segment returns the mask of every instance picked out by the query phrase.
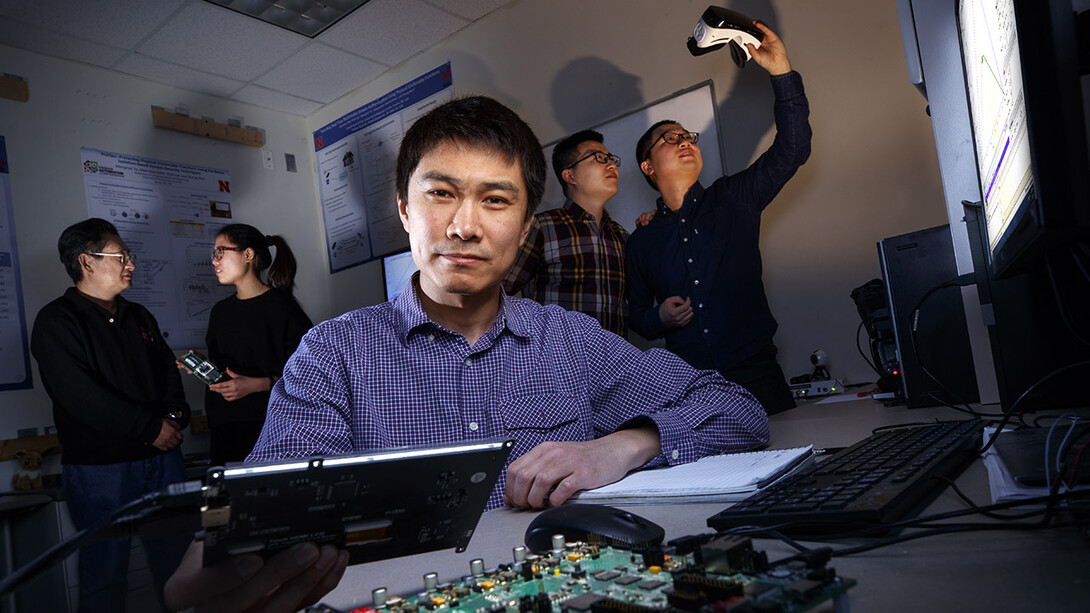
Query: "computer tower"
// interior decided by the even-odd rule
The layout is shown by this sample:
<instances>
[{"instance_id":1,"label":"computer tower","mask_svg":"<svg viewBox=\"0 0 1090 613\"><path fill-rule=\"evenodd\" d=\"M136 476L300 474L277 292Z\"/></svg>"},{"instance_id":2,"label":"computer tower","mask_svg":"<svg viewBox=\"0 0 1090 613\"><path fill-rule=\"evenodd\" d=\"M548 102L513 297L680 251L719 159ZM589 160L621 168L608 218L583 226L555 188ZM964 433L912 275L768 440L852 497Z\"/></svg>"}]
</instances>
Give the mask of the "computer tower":
<instances>
[{"instance_id":1,"label":"computer tower","mask_svg":"<svg viewBox=\"0 0 1090 613\"><path fill-rule=\"evenodd\" d=\"M980 401L960 287L954 286L937 290L920 306L920 301L929 291L958 276L949 226L945 225L881 240L877 245L882 274L885 282L901 370L901 383L906 405L911 408L949 404L973 403ZM914 311L919 306L920 310L914 321ZM915 344L912 336L915 326Z\"/></svg>"}]
</instances>

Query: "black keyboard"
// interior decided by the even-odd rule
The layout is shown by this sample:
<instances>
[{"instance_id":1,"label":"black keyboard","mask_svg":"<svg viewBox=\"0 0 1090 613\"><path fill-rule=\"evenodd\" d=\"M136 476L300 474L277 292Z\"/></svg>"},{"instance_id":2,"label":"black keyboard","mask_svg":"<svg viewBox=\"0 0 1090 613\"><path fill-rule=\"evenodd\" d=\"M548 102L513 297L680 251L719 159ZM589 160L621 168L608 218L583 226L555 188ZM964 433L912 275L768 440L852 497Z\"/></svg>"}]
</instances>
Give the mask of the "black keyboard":
<instances>
[{"instance_id":1,"label":"black keyboard","mask_svg":"<svg viewBox=\"0 0 1090 613\"><path fill-rule=\"evenodd\" d=\"M709 518L708 525L718 531L741 526L782 526L779 531L789 535L844 533L864 528L873 528L905 518L931 500L949 484L938 476L954 479L973 459L975 450L980 446L983 421L979 420L939 422L878 432L830 457L776 483Z\"/></svg>"}]
</instances>

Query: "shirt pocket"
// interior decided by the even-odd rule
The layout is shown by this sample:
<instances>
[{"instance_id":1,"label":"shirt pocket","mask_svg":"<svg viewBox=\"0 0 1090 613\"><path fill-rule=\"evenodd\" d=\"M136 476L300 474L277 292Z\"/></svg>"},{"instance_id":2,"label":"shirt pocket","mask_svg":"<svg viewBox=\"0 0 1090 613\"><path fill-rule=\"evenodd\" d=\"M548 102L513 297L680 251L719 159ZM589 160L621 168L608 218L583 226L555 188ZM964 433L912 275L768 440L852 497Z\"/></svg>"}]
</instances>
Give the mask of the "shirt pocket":
<instances>
[{"instance_id":1,"label":"shirt pocket","mask_svg":"<svg viewBox=\"0 0 1090 613\"><path fill-rule=\"evenodd\" d=\"M511 396L499 404L499 412L506 435L514 438L517 443L512 455L516 457L545 441L586 441L594 438L589 399L559 392L549 392Z\"/></svg>"}]
</instances>

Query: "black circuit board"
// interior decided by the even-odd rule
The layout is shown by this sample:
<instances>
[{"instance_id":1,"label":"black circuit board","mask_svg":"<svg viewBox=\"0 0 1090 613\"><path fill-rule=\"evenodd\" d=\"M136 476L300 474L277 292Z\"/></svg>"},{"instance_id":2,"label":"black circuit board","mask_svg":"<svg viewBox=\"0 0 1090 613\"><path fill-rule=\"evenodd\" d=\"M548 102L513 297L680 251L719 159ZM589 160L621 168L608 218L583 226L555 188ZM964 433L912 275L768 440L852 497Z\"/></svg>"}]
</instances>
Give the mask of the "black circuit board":
<instances>
[{"instance_id":1,"label":"black circuit board","mask_svg":"<svg viewBox=\"0 0 1090 613\"><path fill-rule=\"evenodd\" d=\"M411 597L388 597L376 589L375 603L350 610L356 613L668 613L692 612L711 613L803 612L825 605L827 609L847 610L846 592L857 582L836 576L835 570L820 562L792 562L769 568L765 553L755 551L749 538L722 536L684 555L671 548L637 552L581 543L569 543L563 548L542 556L528 555L523 561L505 564L447 583L438 583ZM334 613L338 610L322 605L310 608L312 612Z\"/></svg>"}]
</instances>

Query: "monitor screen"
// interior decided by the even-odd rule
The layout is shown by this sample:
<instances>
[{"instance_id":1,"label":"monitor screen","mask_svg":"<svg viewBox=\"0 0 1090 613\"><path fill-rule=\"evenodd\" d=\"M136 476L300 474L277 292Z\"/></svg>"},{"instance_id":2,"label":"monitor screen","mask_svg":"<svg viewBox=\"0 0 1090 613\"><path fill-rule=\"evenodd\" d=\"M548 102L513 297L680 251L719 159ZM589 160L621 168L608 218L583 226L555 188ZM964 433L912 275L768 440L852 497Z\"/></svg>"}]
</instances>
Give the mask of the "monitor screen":
<instances>
[{"instance_id":1,"label":"monitor screen","mask_svg":"<svg viewBox=\"0 0 1090 613\"><path fill-rule=\"evenodd\" d=\"M1034 198L1034 180L1021 63L1013 0L959 0L959 26L976 158L985 217L989 254L993 258L998 247L1011 228L1013 221L1025 202Z\"/></svg>"},{"instance_id":2,"label":"monitor screen","mask_svg":"<svg viewBox=\"0 0 1090 613\"><path fill-rule=\"evenodd\" d=\"M383 257L383 269L386 299L391 300L396 299L406 286L414 273L418 270L412 257L411 251L408 250L389 255Z\"/></svg>"}]
</instances>

